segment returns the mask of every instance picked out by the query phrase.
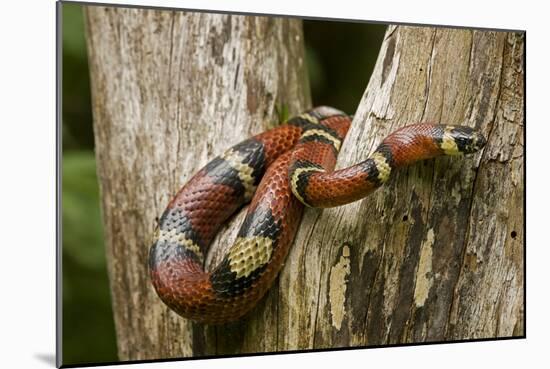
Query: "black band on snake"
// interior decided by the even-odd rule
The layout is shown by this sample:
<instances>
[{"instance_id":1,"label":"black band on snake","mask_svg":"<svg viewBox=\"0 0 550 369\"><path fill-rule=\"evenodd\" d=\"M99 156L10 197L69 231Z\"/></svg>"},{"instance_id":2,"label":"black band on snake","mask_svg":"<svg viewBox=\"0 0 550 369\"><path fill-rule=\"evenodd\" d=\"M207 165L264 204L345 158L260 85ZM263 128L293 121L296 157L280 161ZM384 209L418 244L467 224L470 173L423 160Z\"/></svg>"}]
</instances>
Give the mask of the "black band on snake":
<instances>
[{"instance_id":1,"label":"black band on snake","mask_svg":"<svg viewBox=\"0 0 550 369\"><path fill-rule=\"evenodd\" d=\"M485 146L486 140L479 132L469 127L432 124L415 124L404 127L388 135L365 161L347 168L334 171L337 155L351 123L351 118L341 111L328 107L318 107L291 119L285 124L239 143L211 161L187 182L169 203L159 222L149 256L149 269L152 282L161 300L182 317L213 324L236 320L251 310L271 286L282 266L300 223L304 206L319 207L334 207L361 199L386 182L397 168L422 160L444 155L472 154ZM210 273L204 270L204 262L211 241L223 223L244 204L250 202L245 220L234 243L219 265Z\"/></svg>"}]
</instances>

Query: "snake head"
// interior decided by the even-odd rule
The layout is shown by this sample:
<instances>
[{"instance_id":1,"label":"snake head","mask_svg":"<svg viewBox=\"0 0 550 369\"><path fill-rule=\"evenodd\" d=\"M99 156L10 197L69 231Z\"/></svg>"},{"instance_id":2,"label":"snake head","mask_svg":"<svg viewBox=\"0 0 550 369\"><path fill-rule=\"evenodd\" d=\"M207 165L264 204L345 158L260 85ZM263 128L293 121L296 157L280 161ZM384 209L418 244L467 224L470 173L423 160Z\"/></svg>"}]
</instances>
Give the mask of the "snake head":
<instances>
[{"instance_id":1,"label":"snake head","mask_svg":"<svg viewBox=\"0 0 550 369\"><path fill-rule=\"evenodd\" d=\"M459 152L465 154L475 153L480 150L486 145L487 141L485 137L477 130L470 127L464 126L453 126L448 132L448 134L454 141Z\"/></svg>"}]
</instances>

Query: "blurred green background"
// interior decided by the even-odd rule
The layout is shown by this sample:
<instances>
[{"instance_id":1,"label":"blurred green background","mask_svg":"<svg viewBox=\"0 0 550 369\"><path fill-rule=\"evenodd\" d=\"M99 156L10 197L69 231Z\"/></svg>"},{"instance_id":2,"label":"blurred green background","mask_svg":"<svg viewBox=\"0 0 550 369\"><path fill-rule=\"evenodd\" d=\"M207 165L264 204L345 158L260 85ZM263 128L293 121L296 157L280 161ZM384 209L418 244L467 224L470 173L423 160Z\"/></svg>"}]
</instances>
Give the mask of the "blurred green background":
<instances>
[{"instance_id":1,"label":"blurred green background","mask_svg":"<svg viewBox=\"0 0 550 369\"><path fill-rule=\"evenodd\" d=\"M83 5L63 3L62 8L62 107L62 203L63 241L62 245L63 271L63 364L72 364L111 361L117 361L115 335L106 265L98 187L95 164L89 76L84 32ZM306 20L304 26L307 59L314 105L331 105L353 115L370 77L386 27L382 25Z\"/></svg>"}]
</instances>

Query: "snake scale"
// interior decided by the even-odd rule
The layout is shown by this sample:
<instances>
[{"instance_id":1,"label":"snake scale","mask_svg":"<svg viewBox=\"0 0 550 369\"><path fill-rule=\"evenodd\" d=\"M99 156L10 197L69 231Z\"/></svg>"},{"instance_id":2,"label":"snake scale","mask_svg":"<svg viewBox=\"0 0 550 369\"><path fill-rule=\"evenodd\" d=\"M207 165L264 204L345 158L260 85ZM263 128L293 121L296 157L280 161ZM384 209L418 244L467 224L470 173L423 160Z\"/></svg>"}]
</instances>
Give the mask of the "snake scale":
<instances>
[{"instance_id":1,"label":"snake scale","mask_svg":"<svg viewBox=\"0 0 550 369\"><path fill-rule=\"evenodd\" d=\"M220 324L238 319L250 311L269 289L283 264L300 223L304 206L327 208L345 204L361 199L386 182L394 170L421 160L443 155L469 154L480 150L486 143L485 138L477 131L469 127L432 124L415 124L403 127L390 134L365 161L347 168L334 171L338 151L351 123L351 117L334 108L320 106L290 119L284 124L241 142L210 162L190 179L173 198L160 218L149 254L149 270L152 283L160 299L174 311L183 317L208 324ZM204 270L204 262L210 244L222 224L242 206L249 202L248 212L233 245L212 272Z\"/></svg>"}]
</instances>

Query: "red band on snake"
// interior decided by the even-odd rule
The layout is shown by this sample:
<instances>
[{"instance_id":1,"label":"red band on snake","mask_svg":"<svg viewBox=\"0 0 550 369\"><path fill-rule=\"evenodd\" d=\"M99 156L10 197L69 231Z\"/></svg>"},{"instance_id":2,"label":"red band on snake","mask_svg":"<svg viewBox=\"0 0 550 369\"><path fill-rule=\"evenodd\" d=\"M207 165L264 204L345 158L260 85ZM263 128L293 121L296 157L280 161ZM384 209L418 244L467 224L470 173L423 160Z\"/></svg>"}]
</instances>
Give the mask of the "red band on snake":
<instances>
[{"instance_id":1,"label":"red band on snake","mask_svg":"<svg viewBox=\"0 0 550 369\"><path fill-rule=\"evenodd\" d=\"M285 124L241 142L210 162L190 179L169 203L159 222L149 256L149 267L152 283L160 299L180 316L197 321L212 324L224 323L238 319L250 311L269 289L282 266L300 223L304 205L315 207L331 207L345 204L361 199L386 182L394 170L421 160L443 155L469 154L480 150L485 144L485 138L477 131L469 127L428 124L418 124L406 126L390 134L365 161L345 169L333 171L339 149L351 124L351 118L342 112L328 107L318 107L289 120ZM244 204L250 202L244 222L233 245L220 263L211 273L204 270L204 263L210 243L223 223Z\"/></svg>"}]
</instances>

